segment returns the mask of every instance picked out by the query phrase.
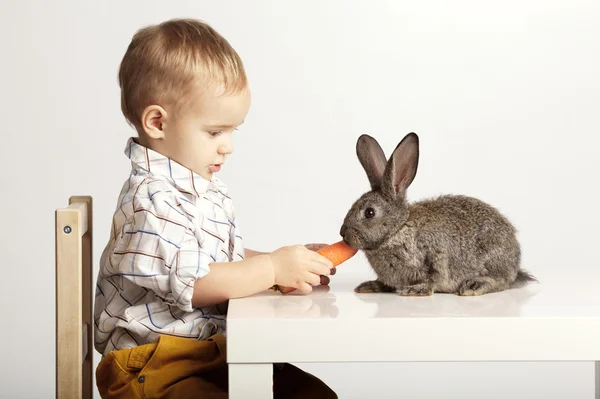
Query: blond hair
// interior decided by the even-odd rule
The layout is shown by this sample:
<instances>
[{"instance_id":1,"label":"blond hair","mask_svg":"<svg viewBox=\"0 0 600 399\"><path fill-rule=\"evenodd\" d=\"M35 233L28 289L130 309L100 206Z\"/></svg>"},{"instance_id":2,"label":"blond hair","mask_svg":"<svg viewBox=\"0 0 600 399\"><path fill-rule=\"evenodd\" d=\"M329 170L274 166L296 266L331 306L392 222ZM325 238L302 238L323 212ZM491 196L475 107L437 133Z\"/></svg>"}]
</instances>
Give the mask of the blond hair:
<instances>
[{"instance_id":1,"label":"blond hair","mask_svg":"<svg viewBox=\"0 0 600 399\"><path fill-rule=\"evenodd\" d=\"M195 86L215 84L221 85L226 93L235 93L247 87L247 78L243 64L239 56L226 39L204 22L192 19L171 19L160 24L147 26L137 31L133 37L121 62L118 77L121 94L121 109L126 119L138 132L142 131L141 114L147 106L155 104L163 106L167 104L178 107L186 96Z\"/></svg>"}]
</instances>

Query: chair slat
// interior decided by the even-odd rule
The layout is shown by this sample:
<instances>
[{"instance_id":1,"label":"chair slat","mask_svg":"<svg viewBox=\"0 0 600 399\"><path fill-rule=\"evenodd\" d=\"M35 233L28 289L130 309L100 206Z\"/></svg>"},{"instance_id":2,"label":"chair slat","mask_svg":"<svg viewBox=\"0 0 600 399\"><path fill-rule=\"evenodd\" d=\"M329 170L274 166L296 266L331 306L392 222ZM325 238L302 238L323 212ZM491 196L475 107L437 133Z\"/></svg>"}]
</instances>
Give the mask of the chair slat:
<instances>
[{"instance_id":1,"label":"chair slat","mask_svg":"<svg viewBox=\"0 0 600 399\"><path fill-rule=\"evenodd\" d=\"M57 209L55 218L56 276L56 398L80 398L91 399L93 395L93 378L92 303L93 298L92 257L92 198L88 196L76 196L69 198L69 207Z\"/></svg>"}]
</instances>

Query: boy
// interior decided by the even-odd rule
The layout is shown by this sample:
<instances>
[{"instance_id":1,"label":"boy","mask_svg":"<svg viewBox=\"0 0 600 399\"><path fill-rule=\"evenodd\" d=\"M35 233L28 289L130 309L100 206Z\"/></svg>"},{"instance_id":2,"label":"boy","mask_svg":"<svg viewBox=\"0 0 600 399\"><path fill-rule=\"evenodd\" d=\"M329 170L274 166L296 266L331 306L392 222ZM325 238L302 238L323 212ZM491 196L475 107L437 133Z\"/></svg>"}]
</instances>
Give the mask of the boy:
<instances>
[{"instance_id":1,"label":"boy","mask_svg":"<svg viewBox=\"0 0 600 399\"><path fill-rule=\"evenodd\" d=\"M244 120L250 105L250 93L242 61L227 41L209 26L199 21L177 19L141 29L134 36L120 65L121 108L127 120L137 131L138 137L129 139L125 151L132 164L132 171L120 194L109 241L101 257L95 304L95 347L103 356L95 373L102 398L227 398L227 371L225 343L227 300L260 292L276 284L309 293L314 285L327 283L332 265L330 261L304 246L292 246L265 253L244 249L232 202L225 185L215 177L233 150L232 133ZM288 364L274 367L274 398L333 398L338 397L322 381Z\"/></svg>"}]
</instances>

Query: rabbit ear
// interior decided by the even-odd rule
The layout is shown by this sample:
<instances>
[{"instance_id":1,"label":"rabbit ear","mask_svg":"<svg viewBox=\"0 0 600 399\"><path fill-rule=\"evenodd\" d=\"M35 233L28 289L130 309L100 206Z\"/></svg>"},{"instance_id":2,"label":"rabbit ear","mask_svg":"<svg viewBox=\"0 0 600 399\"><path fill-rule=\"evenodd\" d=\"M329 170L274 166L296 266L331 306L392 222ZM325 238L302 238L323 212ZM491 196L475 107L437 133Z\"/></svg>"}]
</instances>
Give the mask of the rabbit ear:
<instances>
[{"instance_id":1,"label":"rabbit ear","mask_svg":"<svg viewBox=\"0 0 600 399\"><path fill-rule=\"evenodd\" d=\"M358 158L368 177L372 190L377 190L380 188L383 176L386 166L386 160L384 152L376 140L369 135L363 134L358 138L356 148Z\"/></svg>"},{"instance_id":2,"label":"rabbit ear","mask_svg":"<svg viewBox=\"0 0 600 399\"><path fill-rule=\"evenodd\" d=\"M404 198L406 190L412 182L417 172L419 153L419 137L414 133L408 133L398 145L391 156L387 164L382 182L382 191L384 195L391 199Z\"/></svg>"}]
</instances>

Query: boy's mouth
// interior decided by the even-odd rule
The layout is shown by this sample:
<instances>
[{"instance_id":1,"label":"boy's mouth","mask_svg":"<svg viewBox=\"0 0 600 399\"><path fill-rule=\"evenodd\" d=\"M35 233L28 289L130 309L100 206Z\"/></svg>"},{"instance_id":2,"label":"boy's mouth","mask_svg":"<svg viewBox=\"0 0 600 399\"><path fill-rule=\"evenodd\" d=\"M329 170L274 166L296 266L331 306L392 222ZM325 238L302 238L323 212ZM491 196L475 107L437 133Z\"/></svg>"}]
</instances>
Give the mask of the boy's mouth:
<instances>
[{"instance_id":1,"label":"boy's mouth","mask_svg":"<svg viewBox=\"0 0 600 399\"><path fill-rule=\"evenodd\" d=\"M209 169L211 173L215 173L219 171L221 169L221 165L223 164L213 164L209 166Z\"/></svg>"}]
</instances>

